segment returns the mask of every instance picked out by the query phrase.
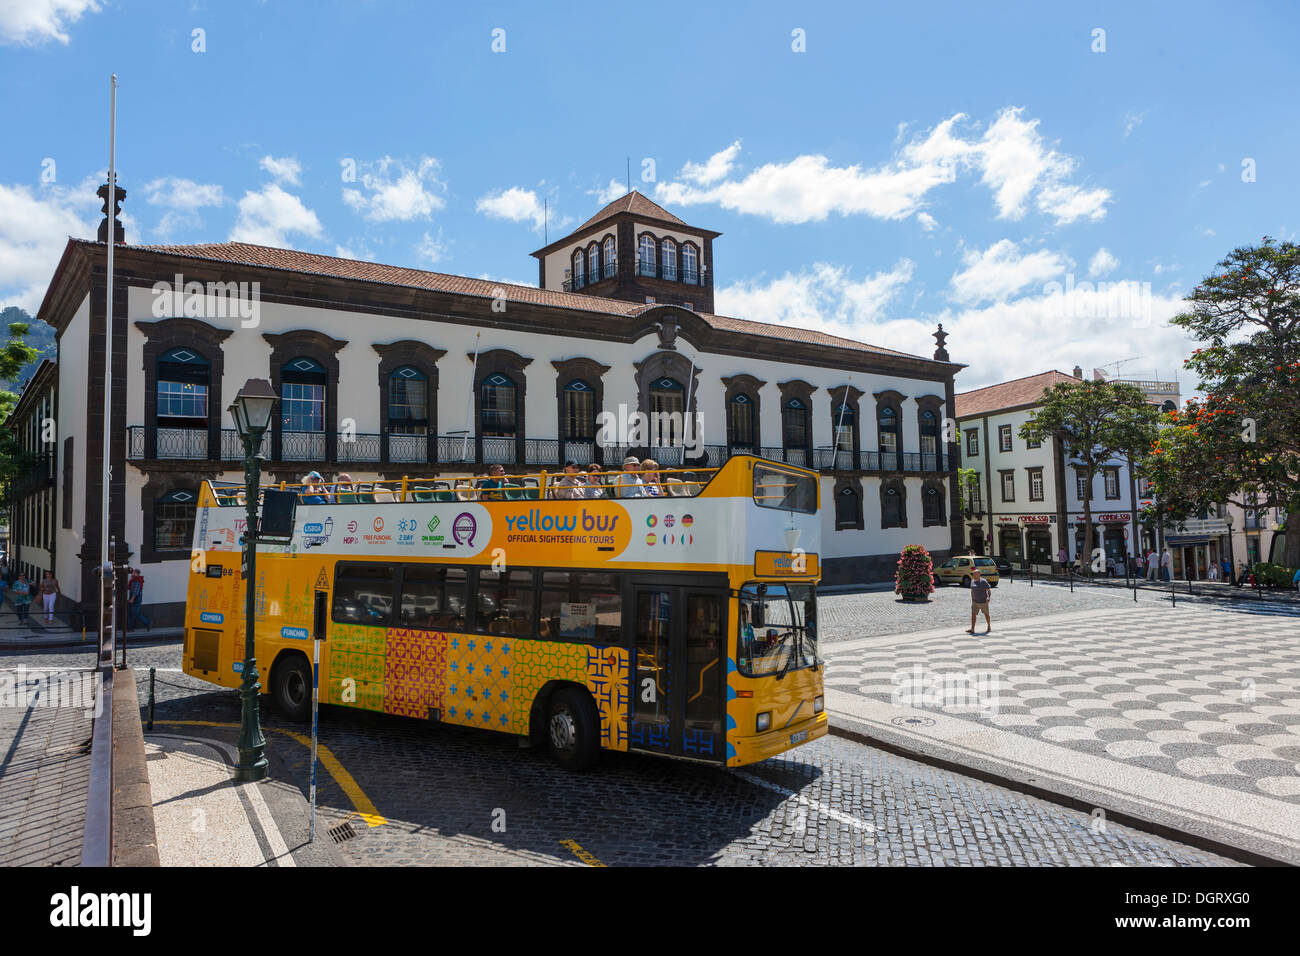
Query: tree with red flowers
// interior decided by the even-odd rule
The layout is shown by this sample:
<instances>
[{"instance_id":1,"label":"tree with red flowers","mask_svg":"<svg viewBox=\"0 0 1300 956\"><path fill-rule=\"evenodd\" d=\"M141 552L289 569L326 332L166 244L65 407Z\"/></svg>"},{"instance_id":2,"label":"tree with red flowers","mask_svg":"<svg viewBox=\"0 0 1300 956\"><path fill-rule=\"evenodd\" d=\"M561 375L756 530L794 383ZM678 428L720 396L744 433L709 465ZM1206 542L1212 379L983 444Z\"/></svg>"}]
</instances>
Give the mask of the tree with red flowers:
<instances>
[{"instance_id":1,"label":"tree with red flowers","mask_svg":"<svg viewBox=\"0 0 1300 956\"><path fill-rule=\"evenodd\" d=\"M1285 565L1300 567L1300 245L1264 238L1261 245L1235 248L1186 299L1190 308L1170 320L1203 343L1184 364L1197 375L1204 400L1189 401L1181 411L1170 413L1142 469L1164 509L1164 517L1180 520L1226 500L1246 508L1283 508L1287 511Z\"/></svg>"}]
</instances>

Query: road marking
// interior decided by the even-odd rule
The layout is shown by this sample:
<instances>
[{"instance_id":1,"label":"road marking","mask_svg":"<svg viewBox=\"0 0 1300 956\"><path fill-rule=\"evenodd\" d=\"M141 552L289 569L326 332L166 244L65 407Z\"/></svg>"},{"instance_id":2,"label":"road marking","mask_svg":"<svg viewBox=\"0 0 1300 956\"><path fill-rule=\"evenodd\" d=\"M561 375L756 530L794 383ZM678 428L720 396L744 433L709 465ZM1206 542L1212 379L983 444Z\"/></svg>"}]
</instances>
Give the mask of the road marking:
<instances>
[{"instance_id":1,"label":"road marking","mask_svg":"<svg viewBox=\"0 0 1300 956\"><path fill-rule=\"evenodd\" d=\"M877 828L872 824L850 814L845 813L789 789L773 783L746 771L735 771L737 775L759 786L781 794L806 807L810 808L835 820L861 830L876 832Z\"/></svg>"},{"instance_id":2,"label":"road marking","mask_svg":"<svg viewBox=\"0 0 1300 956\"><path fill-rule=\"evenodd\" d=\"M325 745L318 743L318 754L323 766L351 801L361 818L372 828L385 825L388 821L380 813L351 775ZM240 724L223 722L172 720L158 720L154 723L172 726L197 726L231 728L239 728ZM310 749L311 741L309 736L280 728L264 728L286 735Z\"/></svg>"},{"instance_id":3,"label":"road marking","mask_svg":"<svg viewBox=\"0 0 1300 956\"><path fill-rule=\"evenodd\" d=\"M570 840L560 841L560 845L568 849L580 860L589 866L596 867L606 867L606 865L581 847L576 841Z\"/></svg>"}]
</instances>

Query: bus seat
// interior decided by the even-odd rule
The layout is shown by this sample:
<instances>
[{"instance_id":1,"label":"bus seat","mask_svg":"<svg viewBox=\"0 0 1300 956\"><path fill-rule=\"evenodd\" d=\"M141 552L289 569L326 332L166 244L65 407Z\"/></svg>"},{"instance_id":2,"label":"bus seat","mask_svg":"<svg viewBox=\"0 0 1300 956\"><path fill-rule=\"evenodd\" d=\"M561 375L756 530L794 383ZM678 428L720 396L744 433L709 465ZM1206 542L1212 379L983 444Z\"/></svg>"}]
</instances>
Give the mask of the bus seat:
<instances>
[{"instance_id":1,"label":"bus seat","mask_svg":"<svg viewBox=\"0 0 1300 956\"><path fill-rule=\"evenodd\" d=\"M506 483L503 487L506 500L524 500L526 496L522 485Z\"/></svg>"},{"instance_id":2,"label":"bus seat","mask_svg":"<svg viewBox=\"0 0 1300 956\"><path fill-rule=\"evenodd\" d=\"M451 502L456 500L455 494L449 490L439 490L434 492L434 500L440 502Z\"/></svg>"},{"instance_id":3,"label":"bus seat","mask_svg":"<svg viewBox=\"0 0 1300 956\"><path fill-rule=\"evenodd\" d=\"M371 485L367 483L357 484L356 502L364 504L374 504L375 500Z\"/></svg>"},{"instance_id":4,"label":"bus seat","mask_svg":"<svg viewBox=\"0 0 1300 956\"><path fill-rule=\"evenodd\" d=\"M474 501L478 499L477 491L469 484L462 482L458 482L456 486L455 495L456 499L463 502L468 501Z\"/></svg>"},{"instance_id":5,"label":"bus seat","mask_svg":"<svg viewBox=\"0 0 1300 956\"><path fill-rule=\"evenodd\" d=\"M392 503L396 501L396 497L392 489L379 485L375 485L373 491L373 499L374 503Z\"/></svg>"},{"instance_id":6,"label":"bus seat","mask_svg":"<svg viewBox=\"0 0 1300 956\"><path fill-rule=\"evenodd\" d=\"M666 480L667 486L667 491L670 496L686 496L683 480L678 478L669 478Z\"/></svg>"},{"instance_id":7,"label":"bus seat","mask_svg":"<svg viewBox=\"0 0 1300 956\"><path fill-rule=\"evenodd\" d=\"M415 502L430 502L435 501L435 492L430 488L423 486L416 486L413 490L413 494Z\"/></svg>"}]
</instances>

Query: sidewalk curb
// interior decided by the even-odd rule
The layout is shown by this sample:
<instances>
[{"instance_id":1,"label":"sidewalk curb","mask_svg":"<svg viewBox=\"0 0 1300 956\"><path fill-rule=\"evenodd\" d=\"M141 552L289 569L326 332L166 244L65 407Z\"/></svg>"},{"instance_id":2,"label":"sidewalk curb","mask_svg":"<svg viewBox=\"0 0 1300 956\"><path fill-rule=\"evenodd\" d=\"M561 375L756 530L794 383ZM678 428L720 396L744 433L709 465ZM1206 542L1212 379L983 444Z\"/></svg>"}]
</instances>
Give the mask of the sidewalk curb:
<instances>
[{"instance_id":1,"label":"sidewalk curb","mask_svg":"<svg viewBox=\"0 0 1300 956\"><path fill-rule=\"evenodd\" d=\"M1096 803L1058 791L1034 785L1007 775L969 766L879 737L852 719L831 712L827 727L830 735L875 748L888 753L984 782L1090 815L1097 807ZM1295 865L1192 832L1106 808L1106 820L1124 826L1257 867L1290 867Z\"/></svg>"},{"instance_id":2,"label":"sidewalk curb","mask_svg":"<svg viewBox=\"0 0 1300 956\"><path fill-rule=\"evenodd\" d=\"M112 867L156 867L160 866L151 792L134 670L118 670L114 676L115 688L112 721L113 799L113 846Z\"/></svg>"},{"instance_id":3,"label":"sidewalk curb","mask_svg":"<svg viewBox=\"0 0 1300 956\"><path fill-rule=\"evenodd\" d=\"M0 654L13 651L26 650L74 649L79 648L92 652L98 650L97 639L89 638L83 641L79 638L75 640L52 641L42 640L0 640ZM135 648L153 646L180 641L184 638L184 630L179 630L174 634L160 633L151 638L142 638L138 640L129 640L127 646L128 657L131 650Z\"/></svg>"}]
</instances>

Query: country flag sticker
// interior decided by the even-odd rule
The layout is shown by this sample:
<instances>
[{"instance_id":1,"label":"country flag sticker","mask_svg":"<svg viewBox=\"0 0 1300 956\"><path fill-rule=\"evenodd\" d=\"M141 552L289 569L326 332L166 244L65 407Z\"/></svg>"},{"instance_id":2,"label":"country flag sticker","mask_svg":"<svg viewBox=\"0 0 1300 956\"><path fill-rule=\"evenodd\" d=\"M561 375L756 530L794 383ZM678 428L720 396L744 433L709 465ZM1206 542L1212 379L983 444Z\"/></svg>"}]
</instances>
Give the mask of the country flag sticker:
<instances>
[{"instance_id":1,"label":"country flag sticker","mask_svg":"<svg viewBox=\"0 0 1300 956\"><path fill-rule=\"evenodd\" d=\"M688 527L692 526L694 520L692 515L687 514L682 516L681 523L683 527Z\"/></svg>"},{"instance_id":2,"label":"country flag sticker","mask_svg":"<svg viewBox=\"0 0 1300 956\"><path fill-rule=\"evenodd\" d=\"M652 528L656 526L657 522L657 517L652 514L647 517L646 521L647 527Z\"/></svg>"},{"instance_id":3,"label":"country flag sticker","mask_svg":"<svg viewBox=\"0 0 1300 956\"><path fill-rule=\"evenodd\" d=\"M653 533L647 533L645 540L648 546L652 546L656 544L657 540L657 536Z\"/></svg>"}]
</instances>

